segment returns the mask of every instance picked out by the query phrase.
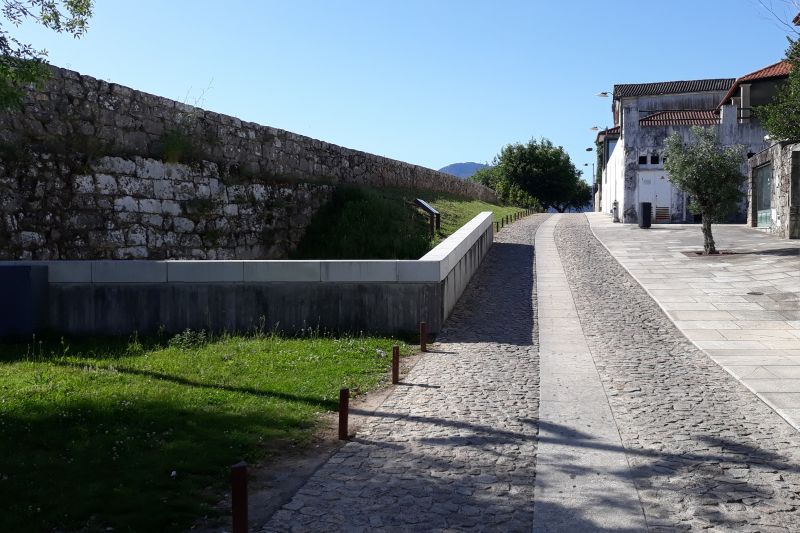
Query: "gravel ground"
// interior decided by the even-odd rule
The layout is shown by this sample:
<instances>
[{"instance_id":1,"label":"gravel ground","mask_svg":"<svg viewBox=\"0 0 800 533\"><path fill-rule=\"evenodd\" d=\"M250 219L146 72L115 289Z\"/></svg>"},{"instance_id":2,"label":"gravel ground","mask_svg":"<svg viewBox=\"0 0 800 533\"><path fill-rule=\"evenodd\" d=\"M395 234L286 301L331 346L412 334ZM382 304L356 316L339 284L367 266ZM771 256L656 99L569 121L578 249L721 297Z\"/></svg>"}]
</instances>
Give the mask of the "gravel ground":
<instances>
[{"instance_id":1,"label":"gravel ground","mask_svg":"<svg viewBox=\"0 0 800 533\"><path fill-rule=\"evenodd\" d=\"M538 353L534 323L536 297L533 275L533 240L537 226L547 215L534 215L503 229L430 353L425 355L354 439L333 456L266 525L263 531L375 531L442 530L531 531L539 396Z\"/></svg>"},{"instance_id":2,"label":"gravel ground","mask_svg":"<svg viewBox=\"0 0 800 533\"><path fill-rule=\"evenodd\" d=\"M616 419L651 531L695 530L732 531L800 531L800 436L779 416L684 337L658 306L593 236L584 215L570 215L557 226L555 236L585 334Z\"/></svg>"}]
</instances>

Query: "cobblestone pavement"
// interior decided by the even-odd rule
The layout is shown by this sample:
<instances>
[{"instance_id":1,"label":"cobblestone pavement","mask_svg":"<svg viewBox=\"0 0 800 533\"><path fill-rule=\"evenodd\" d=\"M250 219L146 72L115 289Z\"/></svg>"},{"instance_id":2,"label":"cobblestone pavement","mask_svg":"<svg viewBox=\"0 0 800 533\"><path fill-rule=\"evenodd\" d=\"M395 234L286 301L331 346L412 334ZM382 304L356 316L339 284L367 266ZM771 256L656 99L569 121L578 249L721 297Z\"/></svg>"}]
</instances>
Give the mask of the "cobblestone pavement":
<instances>
[{"instance_id":1,"label":"cobblestone pavement","mask_svg":"<svg viewBox=\"0 0 800 533\"><path fill-rule=\"evenodd\" d=\"M530 531L532 521L539 391L538 352L533 328L536 297L533 279L533 240L537 226L547 215L534 215L503 229L430 353L425 355L354 439L333 456L266 525L263 531L372 531L445 530Z\"/></svg>"},{"instance_id":2,"label":"cobblestone pavement","mask_svg":"<svg viewBox=\"0 0 800 533\"><path fill-rule=\"evenodd\" d=\"M775 531L800 531L800 436L791 426L684 337L654 301L593 236L584 215L568 215L556 228L555 237L582 326L612 409L650 530ZM591 436L583 439L588 450L593 447Z\"/></svg>"}]
</instances>

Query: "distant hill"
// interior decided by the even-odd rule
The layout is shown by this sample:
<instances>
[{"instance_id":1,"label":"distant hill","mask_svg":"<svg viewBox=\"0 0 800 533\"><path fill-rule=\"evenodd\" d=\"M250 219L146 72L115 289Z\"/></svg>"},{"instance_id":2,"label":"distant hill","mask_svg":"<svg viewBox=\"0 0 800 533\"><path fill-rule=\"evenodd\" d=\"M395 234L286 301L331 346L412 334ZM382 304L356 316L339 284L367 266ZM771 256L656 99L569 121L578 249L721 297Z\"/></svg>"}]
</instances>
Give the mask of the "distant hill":
<instances>
[{"instance_id":1,"label":"distant hill","mask_svg":"<svg viewBox=\"0 0 800 533\"><path fill-rule=\"evenodd\" d=\"M441 172L447 173L461 178L466 179L470 177L482 168L488 167L489 165L472 162L466 162L462 163L457 163L448 165L438 170Z\"/></svg>"}]
</instances>

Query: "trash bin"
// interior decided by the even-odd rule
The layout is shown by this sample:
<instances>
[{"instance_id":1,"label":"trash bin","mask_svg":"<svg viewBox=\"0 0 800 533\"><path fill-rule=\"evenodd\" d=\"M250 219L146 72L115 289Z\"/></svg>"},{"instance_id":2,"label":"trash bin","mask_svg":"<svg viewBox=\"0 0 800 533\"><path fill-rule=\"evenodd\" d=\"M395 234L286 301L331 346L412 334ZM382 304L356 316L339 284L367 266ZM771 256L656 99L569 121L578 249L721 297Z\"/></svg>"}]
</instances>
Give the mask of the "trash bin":
<instances>
[{"instance_id":1,"label":"trash bin","mask_svg":"<svg viewBox=\"0 0 800 533\"><path fill-rule=\"evenodd\" d=\"M649 202L642 202L640 205L639 215L640 213L639 224L640 228L651 228L652 212L652 204Z\"/></svg>"}]
</instances>

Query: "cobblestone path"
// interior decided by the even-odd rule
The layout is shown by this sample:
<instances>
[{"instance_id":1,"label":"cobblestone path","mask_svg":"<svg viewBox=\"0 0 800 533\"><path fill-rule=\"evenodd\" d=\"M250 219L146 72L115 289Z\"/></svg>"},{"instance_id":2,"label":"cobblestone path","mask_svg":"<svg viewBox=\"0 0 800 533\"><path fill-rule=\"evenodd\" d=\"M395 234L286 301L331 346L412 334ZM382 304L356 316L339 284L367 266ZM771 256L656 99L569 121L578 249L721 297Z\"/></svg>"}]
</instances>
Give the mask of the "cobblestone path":
<instances>
[{"instance_id":1,"label":"cobblestone path","mask_svg":"<svg viewBox=\"0 0 800 533\"><path fill-rule=\"evenodd\" d=\"M800 531L800 436L785 421L687 340L655 303L593 236L584 215L567 215L556 228L555 238L589 347L610 402L650 530L775 531ZM591 439L585 440L588 449L593 445Z\"/></svg>"},{"instance_id":2,"label":"cobblestone path","mask_svg":"<svg viewBox=\"0 0 800 533\"><path fill-rule=\"evenodd\" d=\"M537 226L547 215L527 217L500 232L478 273L465 293L430 354L425 355L358 434L329 460L267 524L263 531L380 531L443 530L530 531L533 520L533 500L539 396L538 351L533 329L536 297L533 276L533 241Z\"/></svg>"}]
</instances>

